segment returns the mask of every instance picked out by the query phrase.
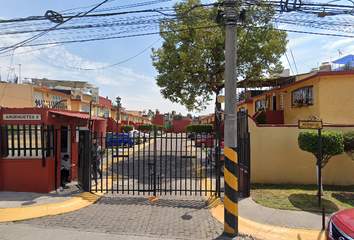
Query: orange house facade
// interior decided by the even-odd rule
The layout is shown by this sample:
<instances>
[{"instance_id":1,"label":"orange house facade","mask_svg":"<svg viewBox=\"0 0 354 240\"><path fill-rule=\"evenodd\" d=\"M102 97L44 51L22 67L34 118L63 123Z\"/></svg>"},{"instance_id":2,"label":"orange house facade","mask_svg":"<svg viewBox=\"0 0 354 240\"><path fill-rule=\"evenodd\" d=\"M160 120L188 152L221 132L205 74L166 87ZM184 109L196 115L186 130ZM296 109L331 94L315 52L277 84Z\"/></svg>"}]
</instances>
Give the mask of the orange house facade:
<instances>
[{"instance_id":1,"label":"orange house facade","mask_svg":"<svg viewBox=\"0 0 354 240\"><path fill-rule=\"evenodd\" d=\"M321 119L323 123L323 131L338 131L343 133L350 130L354 130L354 113L352 105L354 98L354 70L344 70L342 71L321 71L312 74L302 75L298 78L293 76L271 80L263 84L273 84L270 88L253 97L247 97L250 91L246 90L246 98L237 105L239 111L248 110L249 118L249 129L251 137L251 183L290 184L317 184L316 158L311 154L298 148L297 138L300 132L304 130L298 128L298 120L307 120L311 117ZM354 161L349 158L346 153L332 157L328 164L323 168L322 175L323 183L330 185L354 185L352 174L354 170Z\"/></svg>"}]
</instances>

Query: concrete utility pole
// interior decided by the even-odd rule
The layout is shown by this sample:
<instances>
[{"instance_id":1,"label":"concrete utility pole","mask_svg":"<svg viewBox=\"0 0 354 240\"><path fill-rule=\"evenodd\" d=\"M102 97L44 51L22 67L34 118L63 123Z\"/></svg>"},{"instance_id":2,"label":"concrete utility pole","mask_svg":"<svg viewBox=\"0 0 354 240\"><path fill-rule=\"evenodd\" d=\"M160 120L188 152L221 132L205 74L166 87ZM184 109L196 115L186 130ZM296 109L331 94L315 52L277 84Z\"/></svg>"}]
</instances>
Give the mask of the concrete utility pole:
<instances>
[{"instance_id":1,"label":"concrete utility pole","mask_svg":"<svg viewBox=\"0 0 354 240\"><path fill-rule=\"evenodd\" d=\"M238 181L237 170L238 166L237 151L237 96L236 92L237 84L236 66L237 48L237 21L238 17L237 4L237 0L226 0L226 32L225 55L225 132L224 136L225 140L225 172L224 176L225 182L225 194L224 201L225 205L224 226L224 233L229 236L238 236Z\"/></svg>"}]
</instances>

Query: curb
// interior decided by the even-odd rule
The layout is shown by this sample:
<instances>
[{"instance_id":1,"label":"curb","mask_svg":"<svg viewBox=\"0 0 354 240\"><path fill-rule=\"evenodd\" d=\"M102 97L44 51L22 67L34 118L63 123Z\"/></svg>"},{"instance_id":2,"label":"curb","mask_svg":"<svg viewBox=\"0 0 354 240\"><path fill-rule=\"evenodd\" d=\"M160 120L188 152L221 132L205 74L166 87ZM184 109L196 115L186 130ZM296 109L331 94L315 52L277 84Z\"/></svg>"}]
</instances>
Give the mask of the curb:
<instances>
[{"instance_id":1,"label":"curb","mask_svg":"<svg viewBox=\"0 0 354 240\"><path fill-rule=\"evenodd\" d=\"M40 217L65 213L77 210L88 206L94 203L101 198L104 194L98 193L93 194L85 192L85 193L63 202L47 204L43 205L26 207L18 208L4 208L0 209L0 223L4 222L17 221Z\"/></svg>"},{"instance_id":2,"label":"curb","mask_svg":"<svg viewBox=\"0 0 354 240\"><path fill-rule=\"evenodd\" d=\"M325 240L325 232L323 231L308 230L300 229L294 229L274 226L263 224L238 216L238 227L240 232L249 235L258 239L271 240L283 239L310 240L316 239L317 240ZM209 196L207 199L207 205L213 217L223 224L224 224L224 205L220 198L213 196Z\"/></svg>"}]
</instances>

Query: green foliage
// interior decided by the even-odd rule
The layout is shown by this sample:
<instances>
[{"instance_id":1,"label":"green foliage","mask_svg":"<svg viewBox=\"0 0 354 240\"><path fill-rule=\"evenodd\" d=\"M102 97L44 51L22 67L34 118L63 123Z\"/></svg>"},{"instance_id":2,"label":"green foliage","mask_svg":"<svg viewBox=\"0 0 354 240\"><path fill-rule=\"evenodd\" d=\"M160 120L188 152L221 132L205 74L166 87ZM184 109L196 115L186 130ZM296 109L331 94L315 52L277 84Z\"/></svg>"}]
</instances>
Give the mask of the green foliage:
<instances>
[{"instance_id":1,"label":"green foliage","mask_svg":"<svg viewBox=\"0 0 354 240\"><path fill-rule=\"evenodd\" d=\"M131 125L122 125L121 128L121 130L127 133L130 131L132 131L134 127Z\"/></svg>"},{"instance_id":2,"label":"green foliage","mask_svg":"<svg viewBox=\"0 0 354 240\"><path fill-rule=\"evenodd\" d=\"M354 68L354 67L349 60L341 69L342 70L353 70Z\"/></svg>"},{"instance_id":3,"label":"green foliage","mask_svg":"<svg viewBox=\"0 0 354 240\"><path fill-rule=\"evenodd\" d=\"M150 109L149 108L147 115L150 116L155 116L155 113Z\"/></svg>"},{"instance_id":4,"label":"green foliage","mask_svg":"<svg viewBox=\"0 0 354 240\"><path fill-rule=\"evenodd\" d=\"M353 130L349 130L351 131L348 131L343 134L344 144L344 151L353 151L354 149L354 132Z\"/></svg>"},{"instance_id":5,"label":"green foliage","mask_svg":"<svg viewBox=\"0 0 354 240\"><path fill-rule=\"evenodd\" d=\"M344 143L343 136L341 132L329 131L321 131L322 147L322 163L321 168L323 168L328 162L331 157L342 154L344 151ZM298 136L298 145L301 150L306 151L313 154L318 159L318 145L319 141L318 136L318 131L311 131L307 130L305 131L301 131ZM318 161L317 161L316 165L318 165Z\"/></svg>"},{"instance_id":6,"label":"green foliage","mask_svg":"<svg viewBox=\"0 0 354 240\"><path fill-rule=\"evenodd\" d=\"M212 132L213 130L213 125L211 124L197 124L193 125L189 125L190 127L190 131L192 132L199 133L206 132L204 133Z\"/></svg>"},{"instance_id":7,"label":"green foliage","mask_svg":"<svg viewBox=\"0 0 354 240\"><path fill-rule=\"evenodd\" d=\"M258 124L266 124L266 113L264 112L262 112L258 114L255 119L256 120Z\"/></svg>"},{"instance_id":8,"label":"green foliage","mask_svg":"<svg viewBox=\"0 0 354 240\"><path fill-rule=\"evenodd\" d=\"M139 125L139 127L138 127L140 131L152 131L154 129L153 125Z\"/></svg>"},{"instance_id":9,"label":"green foliage","mask_svg":"<svg viewBox=\"0 0 354 240\"><path fill-rule=\"evenodd\" d=\"M194 7L201 4L201 0L187 0L174 4L174 10L177 16L160 22L160 34L164 41L161 48L152 50L152 57L153 64L159 74L155 80L160 89L162 96L172 102L180 103L189 110L204 110L214 92L216 96L224 86L225 58L225 24L217 24L215 20L219 9L215 7ZM275 11L269 7L247 6L246 10L248 18L244 23L239 25L237 31L238 38L237 43L237 74L239 80L264 79L281 72L283 68L281 64L280 58L286 50L287 36L285 32L274 30L273 25L269 22Z\"/></svg>"},{"instance_id":10,"label":"green foliage","mask_svg":"<svg viewBox=\"0 0 354 240\"><path fill-rule=\"evenodd\" d=\"M191 126L193 125L189 125L185 127L185 129L187 132L191 132Z\"/></svg>"},{"instance_id":11,"label":"green foliage","mask_svg":"<svg viewBox=\"0 0 354 240\"><path fill-rule=\"evenodd\" d=\"M353 130L349 130L351 131L348 131L343 134L344 142L344 150L350 159L354 160L354 132Z\"/></svg>"},{"instance_id":12,"label":"green foliage","mask_svg":"<svg viewBox=\"0 0 354 240\"><path fill-rule=\"evenodd\" d=\"M166 130L166 127L164 126L160 126L156 125L158 130Z\"/></svg>"}]
</instances>

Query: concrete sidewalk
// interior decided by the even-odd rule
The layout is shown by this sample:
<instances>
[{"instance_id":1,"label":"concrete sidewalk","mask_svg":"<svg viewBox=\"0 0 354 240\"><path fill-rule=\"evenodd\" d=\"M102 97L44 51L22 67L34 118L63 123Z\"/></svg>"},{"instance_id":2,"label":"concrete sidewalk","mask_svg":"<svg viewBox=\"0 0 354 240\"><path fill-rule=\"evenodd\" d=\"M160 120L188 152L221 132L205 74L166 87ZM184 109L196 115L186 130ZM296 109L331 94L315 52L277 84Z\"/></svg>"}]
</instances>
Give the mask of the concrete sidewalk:
<instances>
[{"instance_id":1,"label":"concrete sidewalk","mask_svg":"<svg viewBox=\"0 0 354 240\"><path fill-rule=\"evenodd\" d=\"M298 211L290 211L266 208L256 203L249 197L244 199L239 199L238 210L239 208L239 232L249 235L258 239L324 239L324 232L321 231L322 222L322 218L321 214ZM71 212L88 206L98 201L103 194L99 194L85 193L77 187L75 180L65 188L61 188L49 194L9 192L0 192L0 222L11 222L21 220ZM219 222L223 223L224 219L224 209L223 204L220 198L208 197L207 204L211 213ZM188 199L187 195L184 199Z\"/></svg>"}]
</instances>

